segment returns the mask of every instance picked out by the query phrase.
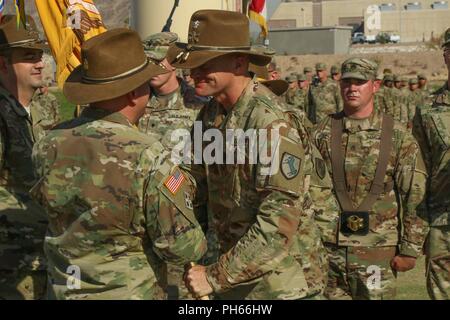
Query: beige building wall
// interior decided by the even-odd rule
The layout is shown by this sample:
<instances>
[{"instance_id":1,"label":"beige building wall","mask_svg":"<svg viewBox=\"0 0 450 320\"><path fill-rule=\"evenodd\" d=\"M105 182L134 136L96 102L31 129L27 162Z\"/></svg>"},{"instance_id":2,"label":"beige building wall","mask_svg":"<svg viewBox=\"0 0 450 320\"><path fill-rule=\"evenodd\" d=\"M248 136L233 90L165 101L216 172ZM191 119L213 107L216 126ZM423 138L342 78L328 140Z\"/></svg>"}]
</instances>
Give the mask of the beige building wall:
<instances>
[{"instance_id":1,"label":"beige building wall","mask_svg":"<svg viewBox=\"0 0 450 320\"><path fill-rule=\"evenodd\" d=\"M402 11L401 14L398 12L385 12L381 14L381 31L390 31L397 32L400 36L402 42L407 42L426 41L430 40L432 36L439 37L450 25L450 10L423 10L419 11Z\"/></svg>"},{"instance_id":2,"label":"beige building wall","mask_svg":"<svg viewBox=\"0 0 450 320\"><path fill-rule=\"evenodd\" d=\"M322 3L322 26L327 27L340 25L340 20L351 20L352 17L357 21L359 17L363 21L367 21L366 12L367 8L371 5L379 5L387 3L394 3L396 11L385 11L381 12L381 29L371 31L366 28L366 34L377 34L382 31L387 31L396 32L400 34L402 42L428 41L432 35L436 37L440 36L450 25L450 10L435 10L431 9L431 5L438 0L329 0L331 1L324 0ZM311 1L299 1L295 2L286 2L281 4L271 18L271 21L295 20L296 25L291 27L302 27L303 16L307 27L313 27L313 5ZM413 2L420 2L422 10L405 10L403 6Z\"/></svg>"},{"instance_id":3,"label":"beige building wall","mask_svg":"<svg viewBox=\"0 0 450 320\"><path fill-rule=\"evenodd\" d=\"M270 18L270 23L276 24L276 20L295 20L295 24L294 28L311 27L313 26L313 6L312 2L286 2L281 4Z\"/></svg>"},{"instance_id":4,"label":"beige building wall","mask_svg":"<svg viewBox=\"0 0 450 320\"><path fill-rule=\"evenodd\" d=\"M143 39L144 38L155 33L160 32L165 24L173 6L173 1L161 0L133 0L131 10L131 27L137 31ZM241 11L242 5L242 0L184 0L179 2L179 6L176 11L172 19L173 21L171 31L177 33L183 42L187 41L187 35L190 18L195 11L203 9L215 9L235 11Z\"/></svg>"}]
</instances>

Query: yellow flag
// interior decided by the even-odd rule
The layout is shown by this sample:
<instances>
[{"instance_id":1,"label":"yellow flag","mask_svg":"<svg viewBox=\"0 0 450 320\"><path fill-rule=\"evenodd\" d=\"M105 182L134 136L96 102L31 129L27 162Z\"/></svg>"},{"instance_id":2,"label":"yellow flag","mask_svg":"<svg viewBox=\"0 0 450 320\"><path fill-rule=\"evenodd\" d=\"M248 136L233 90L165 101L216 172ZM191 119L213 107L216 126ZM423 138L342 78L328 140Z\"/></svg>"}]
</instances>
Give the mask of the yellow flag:
<instances>
[{"instance_id":1,"label":"yellow flag","mask_svg":"<svg viewBox=\"0 0 450 320\"><path fill-rule=\"evenodd\" d=\"M34 0L54 58L57 64L56 79L59 87L62 88L68 76L77 66L81 64L81 47L82 43L90 38L106 31L99 12L95 6L93 0Z\"/></svg>"}]
</instances>

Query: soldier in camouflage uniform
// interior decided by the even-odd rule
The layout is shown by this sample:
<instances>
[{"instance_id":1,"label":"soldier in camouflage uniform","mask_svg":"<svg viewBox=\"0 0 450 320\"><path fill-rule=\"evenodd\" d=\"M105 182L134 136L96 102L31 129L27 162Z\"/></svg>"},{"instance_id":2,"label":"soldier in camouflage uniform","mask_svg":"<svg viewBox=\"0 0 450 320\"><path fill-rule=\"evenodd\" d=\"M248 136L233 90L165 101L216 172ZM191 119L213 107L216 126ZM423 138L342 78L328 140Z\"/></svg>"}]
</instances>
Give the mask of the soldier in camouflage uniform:
<instances>
[{"instance_id":1,"label":"soldier in camouflage uniform","mask_svg":"<svg viewBox=\"0 0 450 320\"><path fill-rule=\"evenodd\" d=\"M0 299L42 299L45 295L46 282L45 261L43 253L43 243L47 222L41 207L33 203L27 192L37 180L33 172L31 155L33 144L44 135L46 131L55 125L59 119L57 114L53 109L53 104L48 104L45 98L39 95L38 90L43 84L42 71L44 67L42 59L43 49L47 48L39 38L33 18L27 16L28 26L27 31L21 23L17 28L16 16L4 15L0 27L1 36L0 45L0 61L1 67L0 84Z\"/></svg>"},{"instance_id":2,"label":"soldier in camouflage uniform","mask_svg":"<svg viewBox=\"0 0 450 320\"><path fill-rule=\"evenodd\" d=\"M431 103L431 97L430 97L432 94L433 93L431 89L428 85L428 81L426 75L422 73L420 73L417 77L418 79L419 89L422 95L424 105L426 103Z\"/></svg>"},{"instance_id":3,"label":"soldier in camouflage uniform","mask_svg":"<svg viewBox=\"0 0 450 320\"><path fill-rule=\"evenodd\" d=\"M405 128L411 128L412 120L414 116L415 110L415 106L408 89L409 88L401 87L406 84L407 79L395 75L393 76L394 86L390 89L383 92L384 97L381 102L381 110L386 114L390 115L397 121L403 124Z\"/></svg>"},{"instance_id":4,"label":"soldier in camouflage uniform","mask_svg":"<svg viewBox=\"0 0 450 320\"><path fill-rule=\"evenodd\" d=\"M327 68L325 64L319 62L316 66L316 71L319 81L317 84L313 84L310 88L308 117L313 124L319 123L323 119L329 114L333 114L342 110L342 100L339 91L339 87L337 83L328 78Z\"/></svg>"},{"instance_id":5,"label":"soldier in camouflage uniform","mask_svg":"<svg viewBox=\"0 0 450 320\"><path fill-rule=\"evenodd\" d=\"M287 104L292 105L297 105L296 97L298 89L297 75L292 74L286 77L286 81L289 85L289 87L285 94L285 99Z\"/></svg>"},{"instance_id":6,"label":"soldier in camouflage uniform","mask_svg":"<svg viewBox=\"0 0 450 320\"><path fill-rule=\"evenodd\" d=\"M422 106L424 102L424 99L423 94L419 88L418 79L416 78L411 78L409 81L409 89L411 93L411 98L413 106L419 107L417 106ZM413 118L415 117L413 116L412 116Z\"/></svg>"},{"instance_id":7,"label":"soldier in camouflage uniform","mask_svg":"<svg viewBox=\"0 0 450 320\"><path fill-rule=\"evenodd\" d=\"M340 66L334 65L332 67L331 65L330 71L331 77L333 81L339 82L341 78L341 71L339 67Z\"/></svg>"},{"instance_id":8,"label":"soldier in camouflage uniform","mask_svg":"<svg viewBox=\"0 0 450 320\"><path fill-rule=\"evenodd\" d=\"M428 216L430 229L425 248L426 258L426 269L427 287L429 295L432 299L450 299L450 171L450 77L444 86L432 95L432 103L418 109L414 127L414 132L421 145L429 175L427 197ZM450 28L445 32L444 45L444 56L448 71L450 76Z\"/></svg>"},{"instance_id":9,"label":"soldier in camouflage uniform","mask_svg":"<svg viewBox=\"0 0 450 320\"><path fill-rule=\"evenodd\" d=\"M207 186L208 231L216 237L216 248L208 248L216 251L216 258L206 266L198 265L189 269L184 279L196 297L214 293L217 298L234 299L285 299L320 298L324 287L324 273L327 267L319 232L316 228L303 197L308 188L303 169L305 158L311 156L304 146L308 144L308 140L303 140L287 121L282 109L283 102L256 79L250 77L247 70L249 61L258 65L266 65L271 57L242 48L249 47L249 23L245 15L235 12L212 10L201 10L193 14L190 21L188 46L180 45L172 54L180 58L173 64L179 68L190 68L197 85L196 92L200 95L211 95L215 97L199 114L203 131L218 130L223 138L226 130L235 134L241 130L255 129L280 130L279 152L270 153L275 160L273 171L266 171L271 164L256 163L234 164L206 163L200 159L201 165L193 165L193 171L198 184ZM268 144L260 147L271 149L272 142L268 139ZM244 158L249 160L249 153L246 149ZM225 37L231 33L236 37ZM205 142L203 151L207 151Z\"/></svg>"},{"instance_id":10,"label":"soldier in camouflage uniform","mask_svg":"<svg viewBox=\"0 0 450 320\"><path fill-rule=\"evenodd\" d=\"M306 75L308 81L311 85L313 78L313 69L310 67L304 67L303 72L304 75Z\"/></svg>"},{"instance_id":11,"label":"soldier in camouflage uniform","mask_svg":"<svg viewBox=\"0 0 450 320\"><path fill-rule=\"evenodd\" d=\"M32 196L46 209L50 221L45 242L45 251L48 261L49 283L49 298L64 299L164 299L166 282L165 260L182 265L199 259L206 252L206 239L195 217L192 201L196 183L188 174L177 167L167 157L171 154L156 140L138 131L134 126L144 111L150 95L149 79L167 71L149 60L145 54L138 33L127 29L114 29L90 39L82 45L83 65L72 72L64 86L64 93L68 100L76 104L89 104L78 118L61 124L36 144L33 153L37 175L41 178L31 191Z\"/></svg>"},{"instance_id":12,"label":"soldier in camouflage uniform","mask_svg":"<svg viewBox=\"0 0 450 320\"><path fill-rule=\"evenodd\" d=\"M161 32L150 36L144 40L144 47L148 56L152 59L158 62L171 72L151 79L150 84L153 94L146 109L144 116L140 118L138 127L140 131L162 142L163 145L171 150L178 141L171 141L171 137L174 130L179 129L190 129L197 116L198 113L202 106L208 102L208 98L195 96L195 89L176 76L176 70L169 62L166 57L169 47L178 40L178 36L174 33L166 32Z\"/></svg>"},{"instance_id":13,"label":"soldier in camouflage uniform","mask_svg":"<svg viewBox=\"0 0 450 320\"><path fill-rule=\"evenodd\" d=\"M326 295L329 299L391 299L395 297L395 280L397 271L407 271L415 266L416 257L420 254L426 232L426 222L417 215L422 212L425 190L426 172L417 141L399 123L384 115L374 105L374 79L378 67L376 63L366 59L352 58L344 62L342 68L341 92L344 100L344 111L327 117L317 128L314 134L315 142L325 161L333 180L334 192L341 206L339 216L329 216L330 226L334 226L334 240L325 244L329 252L330 270Z\"/></svg>"}]
</instances>

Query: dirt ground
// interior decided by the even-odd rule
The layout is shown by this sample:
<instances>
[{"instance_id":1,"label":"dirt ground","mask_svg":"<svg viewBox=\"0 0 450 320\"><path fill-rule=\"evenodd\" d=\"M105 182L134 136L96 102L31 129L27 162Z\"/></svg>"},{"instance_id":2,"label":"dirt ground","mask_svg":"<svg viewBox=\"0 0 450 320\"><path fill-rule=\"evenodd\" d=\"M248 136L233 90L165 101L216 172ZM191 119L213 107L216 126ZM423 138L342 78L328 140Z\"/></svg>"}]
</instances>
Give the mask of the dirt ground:
<instances>
[{"instance_id":1,"label":"dirt ground","mask_svg":"<svg viewBox=\"0 0 450 320\"><path fill-rule=\"evenodd\" d=\"M358 53L343 55L309 55L287 56L276 56L275 60L281 68L283 77L293 72L303 72L303 68L306 66L314 67L316 63L321 62L326 63L329 69L334 64L339 65L348 58L353 57L363 57L372 59L379 63L380 67L379 71L382 73L385 68L390 68L394 74L405 75L411 77L415 77L418 73L423 73L427 76L429 80L445 80L447 77L447 70L444 62L443 55L441 50L435 50L411 52L392 52L387 53L382 51L389 51L382 48L376 53L364 53L359 50Z\"/></svg>"}]
</instances>

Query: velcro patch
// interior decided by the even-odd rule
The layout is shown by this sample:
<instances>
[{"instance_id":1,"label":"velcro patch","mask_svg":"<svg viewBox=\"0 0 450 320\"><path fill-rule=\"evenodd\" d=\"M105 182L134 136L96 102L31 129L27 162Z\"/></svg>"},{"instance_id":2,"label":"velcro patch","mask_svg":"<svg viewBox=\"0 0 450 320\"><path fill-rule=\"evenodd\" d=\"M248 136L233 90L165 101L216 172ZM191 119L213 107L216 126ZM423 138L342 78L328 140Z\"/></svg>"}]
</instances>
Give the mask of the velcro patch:
<instances>
[{"instance_id":1,"label":"velcro patch","mask_svg":"<svg viewBox=\"0 0 450 320\"><path fill-rule=\"evenodd\" d=\"M164 184L165 187L174 195L177 193L185 178L181 171L177 169L174 173L167 178Z\"/></svg>"}]
</instances>

